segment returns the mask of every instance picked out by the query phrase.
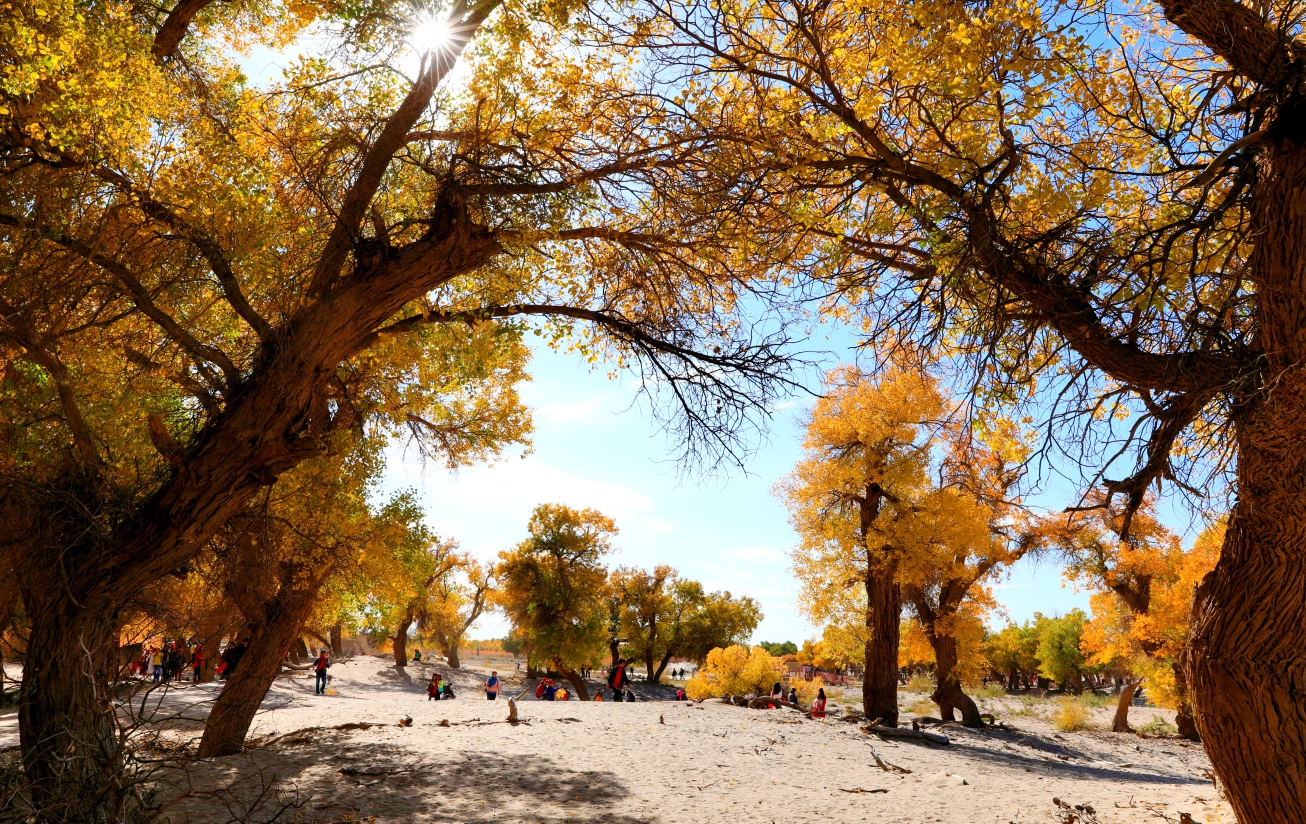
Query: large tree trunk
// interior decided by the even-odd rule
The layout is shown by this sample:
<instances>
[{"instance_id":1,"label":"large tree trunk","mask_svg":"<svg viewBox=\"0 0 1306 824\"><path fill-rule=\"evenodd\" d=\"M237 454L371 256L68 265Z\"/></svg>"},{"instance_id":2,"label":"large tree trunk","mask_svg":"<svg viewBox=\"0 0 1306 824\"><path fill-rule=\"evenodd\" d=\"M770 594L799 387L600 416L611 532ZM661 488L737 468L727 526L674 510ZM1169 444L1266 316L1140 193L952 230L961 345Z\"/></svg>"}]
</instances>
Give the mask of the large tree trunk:
<instances>
[{"instance_id":1,"label":"large tree trunk","mask_svg":"<svg viewBox=\"0 0 1306 824\"><path fill-rule=\"evenodd\" d=\"M219 757L239 753L257 711L278 673L291 647L300 636L303 625L311 612L318 586L300 588L283 588L266 611L266 619L253 630L249 647L232 675L228 678L206 722L198 753L201 758Z\"/></svg>"},{"instance_id":2,"label":"large tree trunk","mask_svg":"<svg viewBox=\"0 0 1306 824\"><path fill-rule=\"evenodd\" d=\"M457 639L446 639L445 643L443 647L443 652L449 666L454 669L460 669L461 667L459 656L459 644Z\"/></svg>"},{"instance_id":3,"label":"large tree trunk","mask_svg":"<svg viewBox=\"0 0 1306 824\"><path fill-rule=\"evenodd\" d=\"M23 594L31 629L19 701L19 727L23 768L40 821L106 821L122 815L131 798L122 778L122 764L110 691L118 628L115 612L103 605L97 610L76 607L63 587L52 586L44 592Z\"/></svg>"},{"instance_id":4,"label":"large tree trunk","mask_svg":"<svg viewBox=\"0 0 1306 824\"><path fill-rule=\"evenodd\" d=\"M298 666L302 664L304 660L312 657L301 635L297 635L291 647L290 652L292 663Z\"/></svg>"},{"instance_id":5,"label":"large tree trunk","mask_svg":"<svg viewBox=\"0 0 1306 824\"><path fill-rule=\"evenodd\" d=\"M864 656L863 705L866 719L880 718L882 725L892 727L898 723L897 690L899 681L898 660L902 599L894 565L886 563L868 568L864 584L867 596L867 612L865 618L867 633Z\"/></svg>"},{"instance_id":6,"label":"large tree trunk","mask_svg":"<svg viewBox=\"0 0 1306 824\"><path fill-rule=\"evenodd\" d=\"M1128 723L1128 712L1140 682L1134 681L1125 685L1120 693L1117 706L1112 725L1112 731L1120 733L1130 732L1131 728Z\"/></svg>"},{"instance_id":7,"label":"large tree trunk","mask_svg":"<svg viewBox=\"0 0 1306 824\"><path fill-rule=\"evenodd\" d=\"M652 680L653 683L659 683L662 675L670 662L673 655L672 651L669 650L660 661L657 667L656 672Z\"/></svg>"},{"instance_id":8,"label":"large tree trunk","mask_svg":"<svg viewBox=\"0 0 1306 824\"><path fill-rule=\"evenodd\" d=\"M398 626L397 631L393 639L393 650L396 667L401 670L406 669L407 659L407 650L408 630L412 626L413 620L410 616L406 615Z\"/></svg>"},{"instance_id":9,"label":"large tree trunk","mask_svg":"<svg viewBox=\"0 0 1306 824\"><path fill-rule=\"evenodd\" d=\"M342 624L338 622L331 627L329 632L330 646L334 658L340 658L344 656L342 637Z\"/></svg>"},{"instance_id":10,"label":"large tree trunk","mask_svg":"<svg viewBox=\"0 0 1306 824\"><path fill-rule=\"evenodd\" d=\"M955 721L954 709L962 713L961 724L968 727L979 727L983 725L978 708L972 699L963 692L959 679L954 674L957 661L957 645L954 636L935 633L932 627L927 627L927 633L935 653L937 687L931 698L940 708L941 718L945 721Z\"/></svg>"},{"instance_id":11,"label":"large tree trunk","mask_svg":"<svg viewBox=\"0 0 1306 824\"><path fill-rule=\"evenodd\" d=\"M1269 128L1270 135L1255 155L1257 181L1248 236L1256 241L1247 265L1255 290L1261 381L1249 384L1232 406L1237 449L1237 501L1231 513L1219 561L1198 588L1192 612L1192 629L1184 663L1196 727L1239 821L1248 824L1306 822L1306 703L1302 699L1306 657L1306 384L1306 155L1293 107Z\"/></svg>"}]
</instances>

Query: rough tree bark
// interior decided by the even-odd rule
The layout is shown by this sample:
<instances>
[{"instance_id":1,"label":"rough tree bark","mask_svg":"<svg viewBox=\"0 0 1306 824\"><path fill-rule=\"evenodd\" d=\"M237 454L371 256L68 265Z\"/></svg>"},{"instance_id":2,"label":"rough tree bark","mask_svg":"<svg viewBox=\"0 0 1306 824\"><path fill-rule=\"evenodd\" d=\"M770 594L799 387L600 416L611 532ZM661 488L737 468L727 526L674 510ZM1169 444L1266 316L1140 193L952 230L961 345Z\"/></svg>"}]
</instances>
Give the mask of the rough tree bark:
<instances>
[{"instance_id":1,"label":"rough tree bark","mask_svg":"<svg viewBox=\"0 0 1306 824\"><path fill-rule=\"evenodd\" d=\"M119 778L121 764L110 692L119 621L115 610L103 601L94 605L101 620L85 620L87 612L70 603L63 588L52 579L44 592L25 589L24 604L32 626L23 676L19 710L20 745L25 775L44 821L102 821L101 814L121 811L127 800ZM104 787L102 794L77 789Z\"/></svg>"},{"instance_id":2,"label":"rough tree bark","mask_svg":"<svg viewBox=\"0 0 1306 824\"><path fill-rule=\"evenodd\" d=\"M867 599L865 621L867 632L864 655L863 694L863 711L867 718L880 718L882 725L892 727L898 723L897 691L898 683L898 655L902 600L901 588L897 580L897 566L892 553L877 559L867 550L864 584ZM859 533L865 548L883 500L892 497L875 482L870 482L859 500Z\"/></svg>"},{"instance_id":3,"label":"rough tree bark","mask_svg":"<svg viewBox=\"0 0 1306 824\"><path fill-rule=\"evenodd\" d=\"M334 658L339 658L344 656L342 634L342 624L338 622L331 627L329 632L330 646Z\"/></svg>"},{"instance_id":4,"label":"rough tree bark","mask_svg":"<svg viewBox=\"0 0 1306 824\"><path fill-rule=\"evenodd\" d=\"M251 628L250 645L233 674L228 678L206 722L198 753L201 758L220 757L239 753L258 708L281 669L282 664L292 646L300 636L303 625L311 613L319 584L326 576L320 575L300 586L283 586L271 602L265 606L264 616Z\"/></svg>"},{"instance_id":5,"label":"rough tree bark","mask_svg":"<svg viewBox=\"0 0 1306 824\"><path fill-rule=\"evenodd\" d=\"M937 687L931 698L940 708L941 718L945 721L956 721L954 710L962 712L961 724L968 727L982 727L983 723L977 706L971 698L965 694L955 673L957 661L957 644L954 636L935 633L931 625L926 624L926 631L935 653Z\"/></svg>"},{"instance_id":6,"label":"rough tree bark","mask_svg":"<svg viewBox=\"0 0 1306 824\"><path fill-rule=\"evenodd\" d=\"M865 580L867 599L866 625L868 634L864 654L863 705L865 717L872 719L879 717L883 726L894 727L898 722L897 690L899 681L898 662L902 600L900 587L896 579L896 566L890 562L869 566Z\"/></svg>"}]
</instances>

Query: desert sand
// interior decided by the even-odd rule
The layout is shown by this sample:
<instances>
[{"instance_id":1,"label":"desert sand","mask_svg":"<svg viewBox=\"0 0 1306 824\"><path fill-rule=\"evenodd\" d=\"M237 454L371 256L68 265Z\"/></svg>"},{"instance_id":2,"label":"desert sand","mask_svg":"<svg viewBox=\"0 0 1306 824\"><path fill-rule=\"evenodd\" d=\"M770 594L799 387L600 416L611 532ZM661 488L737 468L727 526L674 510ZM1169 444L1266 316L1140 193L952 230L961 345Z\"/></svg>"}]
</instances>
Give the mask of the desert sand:
<instances>
[{"instance_id":1,"label":"desert sand","mask_svg":"<svg viewBox=\"0 0 1306 824\"><path fill-rule=\"evenodd\" d=\"M1200 747L1175 738L1143 738L1100 731L1057 733L1029 704L1005 699L985 702L1011 729L969 730L949 725L950 746L881 740L837 719L813 721L792 710L748 710L716 702L539 702L528 696L519 703L520 725L507 724L507 701L487 702L479 688L485 674L473 668L451 673L459 696L455 701L427 702L423 689L431 664L409 665L409 682L383 657L358 657L332 667L331 695L316 697L308 674L283 675L266 698L244 755L191 763L172 777L191 795L171 805L167 818L177 822L261 821L342 822L732 822L883 822L955 824L1058 821L1052 798L1094 807L1101 822L1178 822L1182 812L1199 821L1235 821L1204 773L1210 766ZM151 705L161 750L191 753L217 684L173 690ZM0 749L17 743L11 712L0 718ZM871 747L885 760L911 773L888 773L875 765ZM1130 720L1142 725L1152 711L1136 707ZM1103 708L1095 721L1107 725L1111 709ZM522 689L519 673L505 673ZM907 693L903 707L920 697Z\"/></svg>"}]
</instances>

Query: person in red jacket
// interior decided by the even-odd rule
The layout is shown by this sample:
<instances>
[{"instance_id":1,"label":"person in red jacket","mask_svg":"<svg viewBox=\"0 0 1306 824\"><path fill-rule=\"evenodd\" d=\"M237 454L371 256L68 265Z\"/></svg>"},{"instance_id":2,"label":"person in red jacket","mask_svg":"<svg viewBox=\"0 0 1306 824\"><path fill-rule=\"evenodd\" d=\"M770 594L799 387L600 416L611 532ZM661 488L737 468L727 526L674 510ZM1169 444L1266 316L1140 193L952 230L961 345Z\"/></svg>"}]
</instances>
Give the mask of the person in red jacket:
<instances>
[{"instance_id":1,"label":"person in red jacket","mask_svg":"<svg viewBox=\"0 0 1306 824\"><path fill-rule=\"evenodd\" d=\"M614 701L620 701L623 689L629 684L629 679L626 671L627 667L626 659L620 658L609 674L608 681L608 686L612 691Z\"/></svg>"},{"instance_id":2,"label":"person in red jacket","mask_svg":"<svg viewBox=\"0 0 1306 824\"><path fill-rule=\"evenodd\" d=\"M320 649L319 655L314 664L314 670L316 677L316 681L315 694L323 696L326 692L326 687L328 678L327 674L327 670L331 664L330 660L327 655L325 649Z\"/></svg>"}]
</instances>

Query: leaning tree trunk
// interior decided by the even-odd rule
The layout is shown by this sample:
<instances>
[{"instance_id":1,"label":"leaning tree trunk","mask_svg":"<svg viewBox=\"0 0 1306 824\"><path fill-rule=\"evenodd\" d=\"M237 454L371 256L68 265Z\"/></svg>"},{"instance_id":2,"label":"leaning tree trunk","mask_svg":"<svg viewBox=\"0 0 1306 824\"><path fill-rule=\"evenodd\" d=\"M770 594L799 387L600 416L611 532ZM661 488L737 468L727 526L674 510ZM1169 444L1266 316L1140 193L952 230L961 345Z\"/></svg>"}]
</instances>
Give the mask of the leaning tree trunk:
<instances>
[{"instance_id":1,"label":"leaning tree trunk","mask_svg":"<svg viewBox=\"0 0 1306 824\"><path fill-rule=\"evenodd\" d=\"M301 664L303 660L310 658L311 655L303 639L302 635L297 635L291 647L290 652L292 663L297 666Z\"/></svg>"},{"instance_id":2,"label":"leaning tree trunk","mask_svg":"<svg viewBox=\"0 0 1306 824\"><path fill-rule=\"evenodd\" d=\"M1306 427L1306 193L1306 148L1301 144L1297 97L1293 97L1255 154L1256 182L1247 237L1256 240L1246 268L1254 287L1261 381L1247 386L1231 408L1237 449L1237 501L1230 515L1219 562L1198 588L1193 603L1190 637L1184 660L1196 728L1239 821L1248 824L1306 823L1306 703L1302 699L1306 670Z\"/></svg>"},{"instance_id":3,"label":"leaning tree trunk","mask_svg":"<svg viewBox=\"0 0 1306 824\"><path fill-rule=\"evenodd\" d=\"M1132 731L1128 723L1128 712L1141 681L1134 681L1125 685L1121 690L1112 725L1112 732L1125 733Z\"/></svg>"},{"instance_id":4,"label":"leaning tree trunk","mask_svg":"<svg viewBox=\"0 0 1306 824\"><path fill-rule=\"evenodd\" d=\"M865 618L867 637L865 644L863 684L863 705L865 717L869 719L880 718L883 725L893 727L898 723L897 691L899 679L898 662L902 600L900 586L896 580L896 570L893 564L882 564L869 568L864 583L867 596L867 610Z\"/></svg>"},{"instance_id":5,"label":"leaning tree trunk","mask_svg":"<svg viewBox=\"0 0 1306 824\"><path fill-rule=\"evenodd\" d=\"M249 647L240 660L240 664L226 682L206 722L198 753L201 758L219 757L239 753L258 709L280 670L283 662L312 610L317 586L281 590L266 612L266 619L252 633Z\"/></svg>"},{"instance_id":6,"label":"leaning tree trunk","mask_svg":"<svg viewBox=\"0 0 1306 824\"><path fill-rule=\"evenodd\" d=\"M558 672L571 684L575 691L578 699L582 701L589 701L590 697L585 683L579 673L558 666Z\"/></svg>"},{"instance_id":7,"label":"leaning tree trunk","mask_svg":"<svg viewBox=\"0 0 1306 824\"><path fill-rule=\"evenodd\" d=\"M130 803L130 789L125 782L110 689L118 627L115 612L105 604L75 605L66 590L52 582L49 591L25 594L25 607L32 623L20 694L19 723L22 762L38 821L105 821L124 816L124 806Z\"/></svg>"},{"instance_id":8,"label":"leaning tree trunk","mask_svg":"<svg viewBox=\"0 0 1306 824\"><path fill-rule=\"evenodd\" d=\"M329 633L330 647L334 658L339 658L343 657L342 626L341 622L336 622L330 629Z\"/></svg>"},{"instance_id":9,"label":"leaning tree trunk","mask_svg":"<svg viewBox=\"0 0 1306 824\"><path fill-rule=\"evenodd\" d=\"M969 727L979 727L983 725L978 708L972 699L964 693L955 672L958 656L956 639L950 635L937 634L932 628L927 628L931 643L935 653L937 686L931 698L940 708L941 718L945 721L955 721L954 709L962 713L961 725Z\"/></svg>"}]
</instances>

